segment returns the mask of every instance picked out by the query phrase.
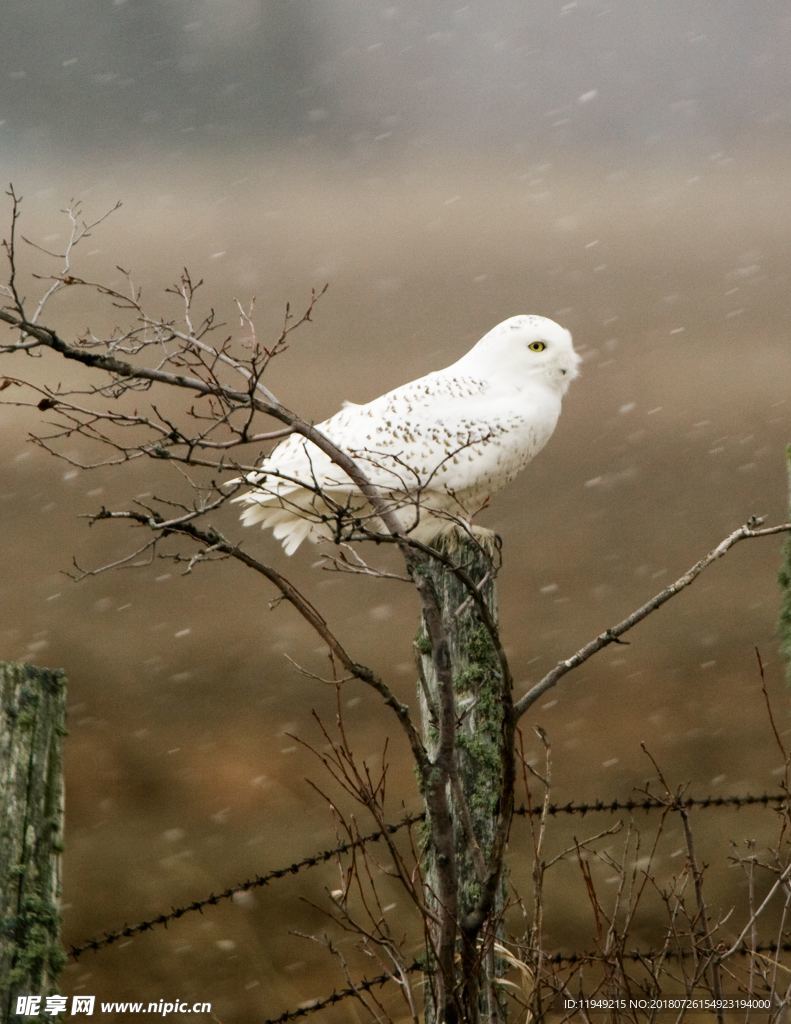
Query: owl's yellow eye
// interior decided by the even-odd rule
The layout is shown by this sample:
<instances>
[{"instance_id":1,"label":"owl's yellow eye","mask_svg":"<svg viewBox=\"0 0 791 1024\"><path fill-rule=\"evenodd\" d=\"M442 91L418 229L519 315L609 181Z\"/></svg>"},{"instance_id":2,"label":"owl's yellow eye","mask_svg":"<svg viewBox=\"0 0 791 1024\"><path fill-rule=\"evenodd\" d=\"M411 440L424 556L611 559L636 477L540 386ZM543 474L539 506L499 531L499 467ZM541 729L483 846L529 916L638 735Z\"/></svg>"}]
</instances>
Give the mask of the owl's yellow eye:
<instances>
[{"instance_id":1,"label":"owl's yellow eye","mask_svg":"<svg viewBox=\"0 0 791 1024\"><path fill-rule=\"evenodd\" d=\"M528 347L531 351L540 352L546 349L546 343L542 341L535 341L530 343Z\"/></svg>"}]
</instances>

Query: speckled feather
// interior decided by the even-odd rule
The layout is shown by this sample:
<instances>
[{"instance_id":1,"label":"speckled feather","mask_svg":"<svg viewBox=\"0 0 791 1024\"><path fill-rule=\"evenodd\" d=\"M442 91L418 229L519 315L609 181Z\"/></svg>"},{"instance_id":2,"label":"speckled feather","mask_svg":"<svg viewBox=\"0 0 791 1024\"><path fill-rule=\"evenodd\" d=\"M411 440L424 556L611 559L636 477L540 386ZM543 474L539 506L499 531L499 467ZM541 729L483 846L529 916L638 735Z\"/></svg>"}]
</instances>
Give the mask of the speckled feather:
<instances>
[{"instance_id":1,"label":"speckled feather","mask_svg":"<svg viewBox=\"0 0 791 1024\"><path fill-rule=\"evenodd\" d=\"M467 524L489 497L508 483L540 451L555 429L563 396L579 365L569 333L553 321L537 316L515 316L494 327L458 362L394 389L364 405L346 403L338 413L316 426L356 462L398 515L404 529L425 542L460 520ZM235 500L244 502L243 522L271 528L289 555L306 539L353 539L361 522L368 531L381 528L351 480L321 451L301 436L293 435L275 448L256 473L246 477L253 488Z\"/></svg>"}]
</instances>

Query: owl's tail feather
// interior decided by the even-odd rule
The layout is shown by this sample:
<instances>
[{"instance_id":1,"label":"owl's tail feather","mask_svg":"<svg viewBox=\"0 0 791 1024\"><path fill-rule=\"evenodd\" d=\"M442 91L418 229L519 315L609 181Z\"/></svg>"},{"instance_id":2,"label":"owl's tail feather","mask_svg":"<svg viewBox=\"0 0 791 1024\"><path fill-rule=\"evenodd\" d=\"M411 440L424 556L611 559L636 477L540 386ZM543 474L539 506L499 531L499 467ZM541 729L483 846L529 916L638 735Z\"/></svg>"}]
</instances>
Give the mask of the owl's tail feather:
<instances>
[{"instance_id":1,"label":"owl's tail feather","mask_svg":"<svg viewBox=\"0 0 791 1024\"><path fill-rule=\"evenodd\" d=\"M273 536L281 542L285 553L290 556L294 554L303 542L308 539L315 543L319 538L319 533L315 524L308 520L293 517L290 521L278 523L273 529Z\"/></svg>"},{"instance_id":2,"label":"owl's tail feather","mask_svg":"<svg viewBox=\"0 0 791 1024\"><path fill-rule=\"evenodd\" d=\"M321 523L316 521L315 514L306 508L304 516L300 515L299 504L295 499L294 507L284 508L276 496L263 496L264 500L254 492L249 492L234 501L246 501L246 506L241 514L241 520L244 526L258 525L264 529L271 529L275 539L280 541L286 554L291 556L306 539L315 543L323 536ZM270 505L269 501L277 502Z\"/></svg>"}]
</instances>

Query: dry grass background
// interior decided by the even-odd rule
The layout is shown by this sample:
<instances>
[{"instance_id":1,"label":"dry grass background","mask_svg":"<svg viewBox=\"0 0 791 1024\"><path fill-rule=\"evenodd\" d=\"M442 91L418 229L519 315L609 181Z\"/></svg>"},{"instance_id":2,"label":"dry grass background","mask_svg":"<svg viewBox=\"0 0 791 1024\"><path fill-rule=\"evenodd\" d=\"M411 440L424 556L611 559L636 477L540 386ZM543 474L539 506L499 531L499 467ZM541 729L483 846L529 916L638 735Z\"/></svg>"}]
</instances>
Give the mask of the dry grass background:
<instances>
[{"instance_id":1,"label":"dry grass background","mask_svg":"<svg viewBox=\"0 0 791 1024\"><path fill-rule=\"evenodd\" d=\"M94 212L122 197L125 205L87 247L82 274L107 276L116 263L133 269L151 300L187 264L215 306L232 320L233 298L257 294L262 336L276 329L286 298L298 309L312 285L332 285L315 316L272 372L271 384L290 406L320 420L344 398L362 400L459 357L491 324L517 312L541 312L569 326L586 361L549 447L485 516L504 539L505 563L500 586L503 630L516 679L523 684L655 592L754 512L779 521L787 507L782 448L789 439L789 209L784 168L770 155L751 151L701 167L635 165L615 175L592 159L564 167L473 163L468 158L362 174L252 158L155 168L120 163L94 181L87 163L67 166L60 191L34 169L19 185L27 197L25 232L51 246L64 236L56 211L74 193ZM115 556L130 538L104 524L89 530L77 515L152 487L152 466L79 476L24 442L36 418L6 408L0 411L0 502L5 558L0 583L0 657L65 667L70 679L65 875L66 941L145 916L334 843L333 819L303 779L322 774L287 734L316 739L309 711L331 717L333 694L293 672L283 654L321 665L315 640L286 607L269 611L267 590L228 565L206 567L185 579L164 565L72 583L61 575L75 553L84 564ZM746 542L632 635L630 647L611 648L552 692L525 723L528 752L539 756L530 726L539 722L553 741L556 799L627 796L652 773L638 743L643 739L673 779L704 793L762 791L776 783L780 759L767 729L753 647L761 648L781 730L788 732L788 702L776 653L778 541ZM318 901L336 878L329 866L70 965L62 987L115 999L209 999L223 1024L257 1019L332 989L339 977L327 952L292 932L320 932L326 923L301 897ZM414 598L396 585L321 575L309 550L288 562L263 533L244 538L307 587L359 659L376 665L407 701L413 693ZM728 841L773 836L772 812L700 813L696 827L713 875L713 905L722 909L741 898L741 884L727 865ZM376 764L386 735L392 735L392 814L417 803L406 751L374 697L349 686L345 712L359 753ZM590 945L582 885L563 882L548 906L550 940L565 948ZM45 319L65 331L100 323L102 314L71 291ZM510 852L515 879L528 872L526 833L518 823ZM672 834L662 864L674 866ZM326 1020L357 1019L349 1007ZM635 938L651 942L650 920ZM571 828L558 824L558 849ZM34 372L53 379L44 362Z\"/></svg>"}]
</instances>

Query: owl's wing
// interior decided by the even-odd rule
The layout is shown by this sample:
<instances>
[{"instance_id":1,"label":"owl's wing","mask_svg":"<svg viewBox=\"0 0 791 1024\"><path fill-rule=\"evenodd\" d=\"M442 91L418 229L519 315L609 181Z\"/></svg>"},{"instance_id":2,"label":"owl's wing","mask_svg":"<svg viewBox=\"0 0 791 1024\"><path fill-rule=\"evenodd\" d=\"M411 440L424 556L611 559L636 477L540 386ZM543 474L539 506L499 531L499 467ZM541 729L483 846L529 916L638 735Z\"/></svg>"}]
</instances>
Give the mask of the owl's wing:
<instances>
[{"instance_id":1,"label":"owl's wing","mask_svg":"<svg viewBox=\"0 0 791 1024\"><path fill-rule=\"evenodd\" d=\"M352 457L375 485L386 489L411 491L430 485L441 476L441 487L463 487L467 481L470 468L464 469L463 453L486 443L505 428L490 408L488 416L478 414L486 405L486 383L476 378L444 375L441 371L408 383L365 404L346 403L338 413L318 425L318 429ZM301 436L292 435L273 450L256 473L247 478L251 484L260 485L266 480L266 490L282 495L298 486L336 491L356 490L348 477L316 446Z\"/></svg>"}]
</instances>

